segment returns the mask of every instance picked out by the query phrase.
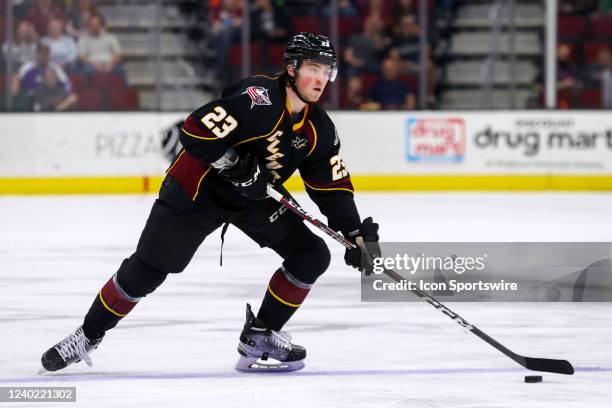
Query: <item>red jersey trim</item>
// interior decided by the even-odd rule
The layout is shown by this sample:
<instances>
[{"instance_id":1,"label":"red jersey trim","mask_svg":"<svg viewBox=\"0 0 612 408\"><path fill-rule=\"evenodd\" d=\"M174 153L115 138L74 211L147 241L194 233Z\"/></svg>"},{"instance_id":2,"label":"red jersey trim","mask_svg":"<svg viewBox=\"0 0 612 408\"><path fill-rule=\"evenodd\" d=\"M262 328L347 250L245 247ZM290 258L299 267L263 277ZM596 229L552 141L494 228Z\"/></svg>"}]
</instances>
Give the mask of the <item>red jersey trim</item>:
<instances>
[{"instance_id":1,"label":"red jersey trim","mask_svg":"<svg viewBox=\"0 0 612 408\"><path fill-rule=\"evenodd\" d=\"M211 167L201 161L190 156L188 152L184 151L176 160L170 169L169 169L167 174L177 179L182 186L192 199L194 201L196 200L199 194L200 187L205 177L210 171Z\"/></svg>"},{"instance_id":2,"label":"red jersey trim","mask_svg":"<svg viewBox=\"0 0 612 408\"><path fill-rule=\"evenodd\" d=\"M192 116L188 116L186 120L185 120L181 129L186 134L191 137L203 140L217 140L218 138L198 125L196 121Z\"/></svg>"}]
</instances>

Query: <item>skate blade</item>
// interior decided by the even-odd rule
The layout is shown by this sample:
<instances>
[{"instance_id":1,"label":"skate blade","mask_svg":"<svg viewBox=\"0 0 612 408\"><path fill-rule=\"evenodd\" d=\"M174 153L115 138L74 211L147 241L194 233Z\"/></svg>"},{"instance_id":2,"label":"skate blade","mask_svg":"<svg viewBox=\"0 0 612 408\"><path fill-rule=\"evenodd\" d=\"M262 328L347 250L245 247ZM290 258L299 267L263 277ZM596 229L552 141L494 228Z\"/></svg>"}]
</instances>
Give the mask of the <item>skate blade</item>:
<instances>
[{"instance_id":1,"label":"skate blade","mask_svg":"<svg viewBox=\"0 0 612 408\"><path fill-rule=\"evenodd\" d=\"M44 368L40 368L37 372L38 375L44 375L50 372L51 371L49 371Z\"/></svg>"},{"instance_id":2,"label":"skate blade","mask_svg":"<svg viewBox=\"0 0 612 408\"><path fill-rule=\"evenodd\" d=\"M242 372L253 372L257 373L270 372L287 372L296 371L302 369L305 365L303 360L290 362L284 362L269 358L266 361L256 357L248 357L240 356L240 357L235 367L236 370Z\"/></svg>"}]
</instances>

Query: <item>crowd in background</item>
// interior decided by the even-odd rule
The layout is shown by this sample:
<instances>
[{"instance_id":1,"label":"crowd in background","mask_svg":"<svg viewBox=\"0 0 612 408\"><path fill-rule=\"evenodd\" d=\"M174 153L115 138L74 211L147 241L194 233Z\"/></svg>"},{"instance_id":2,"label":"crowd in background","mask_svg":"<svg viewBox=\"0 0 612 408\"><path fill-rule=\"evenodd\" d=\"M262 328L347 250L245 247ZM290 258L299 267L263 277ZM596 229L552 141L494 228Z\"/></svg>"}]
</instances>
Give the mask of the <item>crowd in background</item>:
<instances>
[{"instance_id":1,"label":"crowd in background","mask_svg":"<svg viewBox=\"0 0 612 408\"><path fill-rule=\"evenodd\" d=\"M122 62L121 47L116 36L106 31L105 19L95 6L92 0L76 0L72 2L58 2L51 0L26 0L20 2L16 0L14 9L15 29L12 45L5 41L2 46L2 56L4 60L11 59L13 74L11 78L12 109L20 111L62 111L75 108L78 99L70 79L70 75L81 75L88 82L93 75L110 73L120 76L125 83L126 73Z\"/></svg>"},{"instance_id":2,"label":"crowd in background","mask_svg":"<svg viewBox=\"0 0 612 408\"><path fill-rule=\"evenodd\" d=\"M559 4L559 41L557 49L557 80L558 100L560 108L612 108L612 0L561 0Z\"/></svg>"},{"instance_id":3,"label":"crowd in background","mask_svg":"<svg viewBox=\"0 0 612 408\"><path fill-rule=\"evenodd\" d=\"M418 24L419 0L338 0L338 7L340 43L335 45L338 54L340 71L341 108L370 110L379 109L414 109L416 98L416 84L421 65L420 28ZM280 70L283 58L275 58L276 49L280 50L291 34L305 28L316 28L319 32L328 33L330 6L322 7L312 2L292 2L291 8L287 6L288 1L254 0L249 11L252 47L261 45L262 55L258 68L264 70ZM223 77L229 54L240 44L242 22L245 15L244 4L241 0L209 0L211 26L216 37L215 44L218 56L216 72ZM428 98L433 99L436 78L434 66L431 59L431 48L428 44L425 51ZM453 0L437 1L437 12L452 9ZM430 16L434 6L430 0Z\"/></svg>"},{"instance_id":4,"label":"crowd in background","mask_svg":"<svg viewBox=\"0 0 612 408\"><path fill-rule=\"evenodd\" d=\"M9 79L13 110L61 110L74 109L79 99L71 81L77 76L92 84L91 78L100 74L118 75L125 84L127 75L123 64L121 46L116 36L106 31L106 22L93 0L13 0L14 28L12 45L3 40L0 67L4 71L6 59L11 59L13 75ZM338 53L340 72L338 84L341 108L369 110L388 109L413 109L417 103L417 86L423 64L426 74L427 106L435 106L438 71L432 58L432 44L436 44L434 16L452 14L454 0L428 0L429 26L425 49L421 52L421 28L419 24L419 0L337 0L340 41L335 45ZM212 74L221 85L237 79L242 23L247 12L250 20L253 72L274 72L281 69L284 46L291 35L302 30L329 33L330 2L290 0L251 0L249 9L245 10L243 0L200 0L208 18L207 27L215 53L214 61L210 63ZM559 108L601 107L612 107L612 0L559 0L558 82ZM5 0L0 0L0 15L6 5ZM4 29L0 26L0 40L4 37Z\"/></svg>"}]
</instances>

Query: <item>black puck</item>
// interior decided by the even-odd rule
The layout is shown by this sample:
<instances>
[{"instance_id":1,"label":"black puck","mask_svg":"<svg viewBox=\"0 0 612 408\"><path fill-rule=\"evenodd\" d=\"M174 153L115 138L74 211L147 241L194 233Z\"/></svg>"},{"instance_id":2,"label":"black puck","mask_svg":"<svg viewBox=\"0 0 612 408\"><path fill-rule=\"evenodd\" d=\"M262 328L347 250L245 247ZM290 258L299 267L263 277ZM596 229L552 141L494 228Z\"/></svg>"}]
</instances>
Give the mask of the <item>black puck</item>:
<instances>
[{"instance_id":1,"label":"black puck","mask_svg":"<svg viewBox=\"0 0 612 408\"><path fill-rule=\"evenodd\" d=\"M538 376L525 376L524 379L525 383L537 383L542 382L542 376Z\"/></svg>"}]
</instances>

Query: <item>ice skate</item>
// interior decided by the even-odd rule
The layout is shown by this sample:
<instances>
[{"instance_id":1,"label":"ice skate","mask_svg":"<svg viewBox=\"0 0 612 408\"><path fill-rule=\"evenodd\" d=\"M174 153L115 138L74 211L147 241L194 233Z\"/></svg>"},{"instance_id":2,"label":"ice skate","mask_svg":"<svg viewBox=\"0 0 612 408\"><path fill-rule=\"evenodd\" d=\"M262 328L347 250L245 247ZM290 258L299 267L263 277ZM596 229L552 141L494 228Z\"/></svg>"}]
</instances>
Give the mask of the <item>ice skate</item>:
<instances>
[{"instance_id":1,"label":"ice skate","mask_svg":"<svg viewBox=\"0 0 612 408\"><path fill-rule=\"evenodd\" d=\"M92 366L92 362L89 354L98 347L102 340L103 336L97 339L92 340L86 337L81 326L67 337L45 352L42 356L41 361L43 368L38 372L42 374L48 371L57 371L71 364L76 363L82 360L86 362L88 366Z\"/></svg>"},{"instance_id":2,"label":"ice skate","mask_svg":"<svg viewBox=\"0 0 612 408\"><path fill-rule=\"evenodd\" d=\"M306 356L306 351L304 347L297 345L291 343L291 336L287 332L255 327L256 318L252 312L250 305L247 304L246 319L245 325L240 337L240 341L238 345L238 351L240 356L235 368L239 371L248 372L283 372L301 370L304 366L304 360Z\"/></svg>"}]
</instances>

